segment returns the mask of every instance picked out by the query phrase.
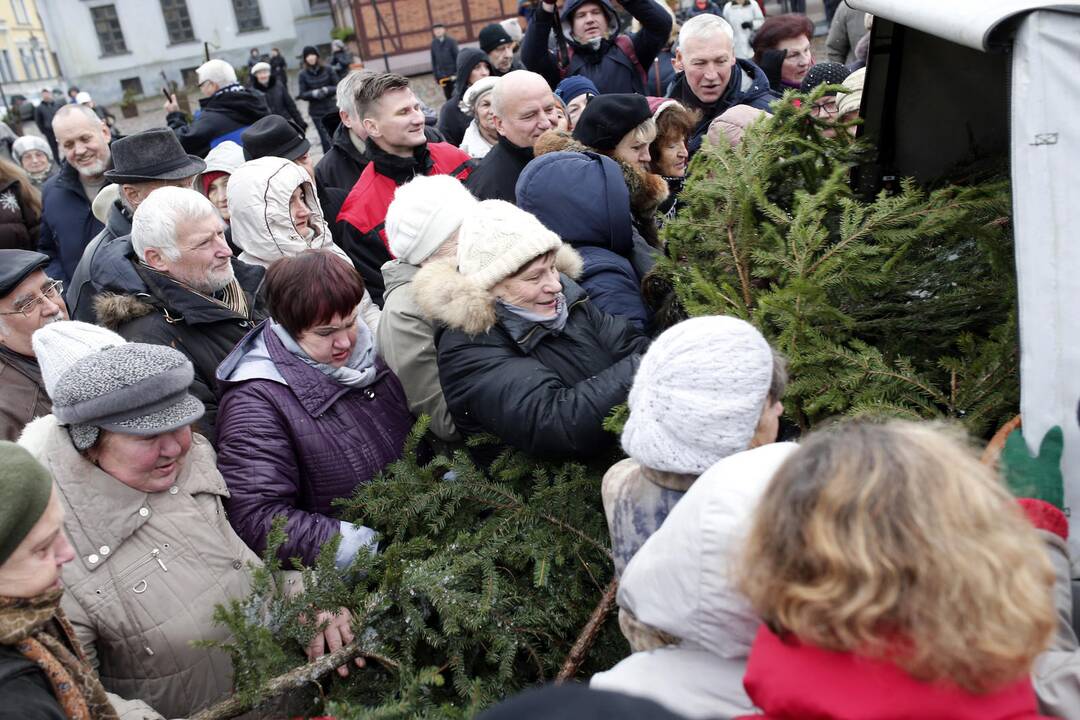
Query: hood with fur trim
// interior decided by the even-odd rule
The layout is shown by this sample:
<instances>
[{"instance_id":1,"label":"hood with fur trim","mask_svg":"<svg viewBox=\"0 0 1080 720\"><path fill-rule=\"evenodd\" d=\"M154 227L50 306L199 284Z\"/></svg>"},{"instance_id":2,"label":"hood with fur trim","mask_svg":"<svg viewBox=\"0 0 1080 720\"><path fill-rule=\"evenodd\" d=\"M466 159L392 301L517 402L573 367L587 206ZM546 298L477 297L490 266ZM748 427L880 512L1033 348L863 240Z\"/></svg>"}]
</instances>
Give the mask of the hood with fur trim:
<instances>
[{"instance_id":1,"label":"hood with fur trim","mask_svg":"<svg viewBox=\"0 0 1080 720\"><path fill-rule=\"evenodd\" d=\"M132 320L149 314L154 311L154 306L135 295L104 292L94 298L94 308L99 324L115 332L123 325Z\"/></svg>"},{"instance_id":2,"label":"hood with fur trim","mask_svg":"<svg viewBox=\"0 0 1080 720\"><path fill-rule=\"evenodd\" d=\"M426 265L417 272L412 282L413 295L422 314L429 319L440 323L451 329L460 330L470 335L478 335L488 332L496 323L496 298L492 291L482 287L469 278L459 273L453 261L441 260ZM579 278L583 267L583 262L579 254L568 245L562 244L556 252L555 263L557 270L573 279Z\"/></svg>"},{"instance_id":3,"label":"hood with fur trim","mask_svg":"<svg viewBox=\"0 0 1080 720\"><path fill-rule=\"evenodd\" d=\"M651 218L660 204L667 199L669 191L667 183L662 176L646 172L639 167L617 160L630 193L630 202L633 213L640 218ZM538 157L547 153L560 151L575 152L591 152L611 156L587 146L574 139L569 133L557 130L549 130L538 138L534 147L534 155Z\"/></svg>"}]
</instances>

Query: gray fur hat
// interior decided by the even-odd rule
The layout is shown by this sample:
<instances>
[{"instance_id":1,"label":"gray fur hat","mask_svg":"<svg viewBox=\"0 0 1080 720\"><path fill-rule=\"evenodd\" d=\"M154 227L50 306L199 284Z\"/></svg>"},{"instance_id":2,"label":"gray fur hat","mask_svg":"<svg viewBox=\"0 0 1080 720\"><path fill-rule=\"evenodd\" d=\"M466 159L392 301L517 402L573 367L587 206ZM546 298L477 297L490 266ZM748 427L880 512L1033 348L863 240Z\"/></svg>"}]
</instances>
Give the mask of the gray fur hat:
<instances>
[{"instance_id":1,"label":"gray fur hat","mask_svg":"<svg viewBox=\"0 0 1080 720\"><path fill-rule=\"evenodd\" d=\"M145 436L154 435L186 426L201 418L205 411L203 404L188 392L194 376L192 363L182 353L170 347L140 343L120 343L75 358L46 388L53 402L53 413L60 423L67 425L75 447L82 451L94 445L101 429L123 434ZM35 349L43 346L41 335L48 327L35 333ZM38 350L43 372L51 359Z\"/></svg>"}]
</instances>

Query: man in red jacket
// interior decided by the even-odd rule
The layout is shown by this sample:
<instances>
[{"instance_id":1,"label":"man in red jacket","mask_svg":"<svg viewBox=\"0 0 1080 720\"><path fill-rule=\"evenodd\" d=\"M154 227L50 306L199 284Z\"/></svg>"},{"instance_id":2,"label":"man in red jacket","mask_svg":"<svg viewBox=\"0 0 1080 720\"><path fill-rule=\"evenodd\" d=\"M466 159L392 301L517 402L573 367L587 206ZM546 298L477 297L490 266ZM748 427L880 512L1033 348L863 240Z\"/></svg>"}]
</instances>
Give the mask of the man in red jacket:
<instances>
[{"instance_id":1,"label":"man in red jacket","mask_svg":"<svg viewBox=\"0 0 1080 720\"><path fill-rule=\"evenodd\" d=\"M337 217L341 229L342 247L356 265L373 300L381 307L384 284L381 273L382 264L392 259L384 228L385 215L397 187L420 175L449 174L462 181L467 178L473 166L467 154L447 143L428 143L424 133L424 119L419 101L411 89L407 78L399 74L381 73L364 82L356 97L356 106L368 139L366 154L370 161L347 197Z\"/></svg>"}]
</instances>

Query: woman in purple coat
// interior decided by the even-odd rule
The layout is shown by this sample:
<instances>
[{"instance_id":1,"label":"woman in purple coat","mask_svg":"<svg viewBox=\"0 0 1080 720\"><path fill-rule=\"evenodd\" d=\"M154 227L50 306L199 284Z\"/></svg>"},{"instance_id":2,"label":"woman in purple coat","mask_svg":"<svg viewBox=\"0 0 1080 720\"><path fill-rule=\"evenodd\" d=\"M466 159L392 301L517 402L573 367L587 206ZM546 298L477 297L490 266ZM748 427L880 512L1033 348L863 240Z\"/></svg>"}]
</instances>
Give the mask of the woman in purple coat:
<instances>
[{"instance_id":1,"label":"woman in purple coat","mask_svg":"<svg viewBox=\"0 0 1080 720\"><path fill-rule=\"evenodd\" d=\"M373 334L357 313L364 289L360 275L343 259L326 251L311 251L276 261L266 273L265 288L271 317L250 333L218 367L217 378L222 392L217 433L218 465L232 496L224 503L235 531L255 552L263 553L273 518L285 514L288 539L278 553L284 563L295 556L312 565L322 545L336 535L342 535L335 562L344 570L363 548L374 549L373 530L334 518L332 500L350 496L356 487L377 475L386 465L399 457L413 422L399 380L375 353Z\"/></svg>"}]
</instances>

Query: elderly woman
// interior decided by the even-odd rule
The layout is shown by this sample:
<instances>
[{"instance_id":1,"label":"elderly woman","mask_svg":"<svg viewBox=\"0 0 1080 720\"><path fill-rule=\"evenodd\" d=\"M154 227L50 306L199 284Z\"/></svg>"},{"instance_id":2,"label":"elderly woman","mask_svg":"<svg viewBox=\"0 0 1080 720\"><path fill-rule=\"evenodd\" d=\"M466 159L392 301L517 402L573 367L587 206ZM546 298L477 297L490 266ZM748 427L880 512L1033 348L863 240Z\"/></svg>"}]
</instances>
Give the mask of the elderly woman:
<instances>
[{"instance_id":1,"label":"elderly woman","mask_svg":"<svg viewBox=\"0 0 1080 720\"><path fill-rule=\"evenodd\" d=\"M609 94L598 96L591 100L575 123L572 135L552 131L546 132L537 142L533 153L538 156L551 151L594 151L616 160L622 169L625 182L630 193L634 228L653 247L660 247L656 219L657 209L668 197L667 182L651 171L650 145L656 138L657 130L648 101L644 96L631 94Z\"/></svg>"},{"instance_id":2,"label":"elderly woman","mask_svg":"<svg viewBox=\"0 0 1080 720\"><path fill-rule=\"evenodd\" d=\"M209 443L190 428L203 414L203 404L187 392L193 377L193 366L180 352L166 346L131 343L101 327L70 321L50 324L35 333L32 341L55 412L28 425L20 441L52 474L66 518L63 524L77 558L63 568L63 608L105 688L123 697L140 699L167 717L185 717L232 693L232 666L226 653L193 643L227 639L229 631L213 623L214 606L246 597L250 588L250 569L260 561L229 526L221 501L229 495ZM342 613L326 629L323 636L335 643L350 636L347 615Z\"/></svg>"},{"instance_id":3,"label":"elderly woman","mask_svg":"<svg viewBox=\"0 0 1080 720\"><path fill-rule=\"evenodd\" d=\"M458 54L454 95L440 107L437 124L437 128L450 144L460 145L470 124L470 119L461 108L466 91L482 79L491 75L491 66L486 53L478 48L462 48Z\"/></svg>"},{"instance_id":4,"label":"elderly woman","mask_svg":"<svg viewBox=\"0 0 1080 720\"><path fill-rule=\"evenodd\" d=\"M324 249L337 255L351 265L347 255L334 242L320 205L314 183L308 173L296 163L282 158L268 156L246 162L234 171L229 179L227 190L232 241L241 251L238 258L242 262L267 267L276 260L310 250ZM377 329L380 311L364 289L360 315L373 331Z\"/></svg>"},{"instance_id":5,"label":"elderly woman","mask_svg":"<svg viewBox=\"0 0 1080 720\"><path fill-rule=\"evenodd\" d=\"M504 201L490 200L479 203L464 219L458 233L459 248L456 262L444 260L423 266L413 281L414 295L422 313L446 326L437 343L439 373L445 399L460 433L492 433L511 445L540 456L587 457L609 448L613 437L602 428L603 419L626 398L635 369L648 340L624 320L604 314L591 303L583 289L567 276L580 273L581 258L531 215Z\"/></svg>"},{"instance_id":6,"label":"elderly woman","mask_svg":"<svg viewBox=\"0 0 1080 720\"><path fill-rule=\"evenodd\" d=\"M741 556L734 568L740 588L761 620L743 683L750 698L767 718L867 718L930 717L1033 720L1039 715L1030 677L1034 658L1048 645L1056 625L1052 592L1054 573L1040 540L998 478L962 442L941 426L893 422L886 424L850 423L815 434L781 465L756 509ZM1034 523L1048 518L1043 512L1028 513Z\"/></svg>"},{"instance_id":7,"label":"elderly woman","mask_svg":"<svg viewBox=\"0 0 1080 720\"><path fill-rule=\"evenodd\" d=\"M658 206L658 212L662 220L670 219L677 211L677 198L682 189L688 167L689 155L689 140L699 120L699 114L689 110L675 100L665 98L649 97L648 101L656 127L656 135L649 147L651 172L662 177L668 185L668 198Z\"/></svg>"},{"instance_id":8,"label":"elderly woman","mask_svg":"<svg viewBox=\"0 0 1080 720\"><path fill-rule=\"evenodd\" d=\"M24 448L9 442L0 442L0 491L5 499L0 514L0 709L4 717L35 718L84 718L106 720L117 718L161 718L140 701L127 701L106 692L89 662L60 604L64 591L60 580L62 568L75 558L75 552L63 529L65 512L50 475Z\"/></svg>"},{"instance_id":9,"label":"elderly woman","mask_svg":"<svg viewBox=\"0 0 1080 720\"><path fill-rule=\"evenodd\" d=\"M483 158L498 140L498 133L494 125L493 92L499 81L498 77L488 76L479 80L468 88L461 102L461 111L473 118L465 133L459 148L474 158Z\"/></svg>"},{"instance_id":10,"label":"elderly woman","mask_svg":"<svg viewBox=\"0 0 1080 720\"><path fill-rule=\"evenodd\" d=\"M362 279L349 262L328 251L310 251L275 262L268 271L264 286L271 317L249 334L221 364L216 377L222 390L217 431L218 466L230 490L226 505L234 529L252 548L262 553L275 516L285 515L288 539L278 553L284 562L295 556L312 565L325 541L341 535L336 562L344 570L361 549L372 544L373 530L334 518L333 499L350 496L357 486L369 481L399 456L413 422L401 384L375 352L373 333L357 314L364 291Z\"/></svg>"},{"instance_id":11,"label":"elderly woman","mask_svg":"<svg viewBox=\"0 0 1080 720\"><path fill-rule=\"evenodd\" d=\"M813 39L814 27L812 21L803 14L790 13L768 17L751 40L751 44L754 51L753 61L764 71L774 91L781 94L788 89L799 89L804 78L814 63L811 44Z\"/></svg>"},{"instance_id":12,"label":"elderly woman","mask_svg":"<svg viewBox=\"0 0 1080 720\"><path fill-rule=\"evenodd\" d=\"M12 146L12 159L28 174L33 185L39 190L45 182L59 172L59 167L53 162L51 149L46 141L39 137L30 135L26 135L16 139Z\"/></svg>"},{"instance_id":13,"label":"elderly woman","mask_svg":"<svg viewBox=\"0 0 1080 720\"><path fill-rule=\"evenodd\" d=\"M227 190L231 175L245 162L242 147L233 141L224 141L213 148L205 158L206 169L194 179L195 188L210 200L226 223L230 223Z\"/></svg>"}]
</instances>

